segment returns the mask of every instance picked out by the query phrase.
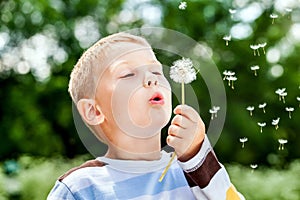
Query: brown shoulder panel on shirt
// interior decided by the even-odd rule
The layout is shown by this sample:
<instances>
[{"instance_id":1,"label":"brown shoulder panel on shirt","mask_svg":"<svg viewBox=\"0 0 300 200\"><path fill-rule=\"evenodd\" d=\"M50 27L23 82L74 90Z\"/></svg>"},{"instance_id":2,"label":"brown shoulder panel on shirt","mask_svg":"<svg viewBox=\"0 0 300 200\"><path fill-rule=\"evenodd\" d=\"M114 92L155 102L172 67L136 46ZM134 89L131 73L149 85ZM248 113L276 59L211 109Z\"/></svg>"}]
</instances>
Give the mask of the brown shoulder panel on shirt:
<instances>
[{"instance_id":1,"label":"brown shoulder panel on shirt","mask_svg":"<svg viewBox=\"0 0 300 200\"><path fill-rule=\"evenodd\" d=\"M185 174L191 178L189 181L190 186L195 186L195 184L199 186L201 189L206 187L209 183L210 181L217 172L221 167L216 157L212 151L210 152L209 152L205 159L205 160L199 168L192 172L187 173Z\"/></svg>"},{"instance_id":2,"label":"brown shoulder panel on shirt","mask_svg":"<svg viewBox=\"0 0 300 200\"><path fill-rule=\"evenodd\" d=\"M71 169L57 179L60 181L61 181L73 172L79 169L87 167L101 167L106 165L106 163L96 160L90 160L77 167L75 167Z\"/></svg>"}]
</instances>

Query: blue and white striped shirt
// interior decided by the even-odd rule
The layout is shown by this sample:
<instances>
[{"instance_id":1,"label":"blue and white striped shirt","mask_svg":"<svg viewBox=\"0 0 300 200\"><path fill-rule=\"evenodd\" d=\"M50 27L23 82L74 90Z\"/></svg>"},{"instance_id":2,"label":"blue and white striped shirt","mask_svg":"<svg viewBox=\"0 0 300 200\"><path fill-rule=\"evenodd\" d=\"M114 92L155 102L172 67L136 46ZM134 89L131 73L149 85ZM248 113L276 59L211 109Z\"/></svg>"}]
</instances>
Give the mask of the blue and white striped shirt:
<instances>
[{"instance_id":1,"label":"blue and white striped shirt","mask_svg":"<svg viewBox=\"0 0 300 200\"><path fill-rule=\"evenodd\" d=\"M227 172L224 168L217 160L213 153L207 138L205 138L202 148L196 156L190 160L184 163L174 160L170 168L162 182L158 181L163 171L170 159L170 153L161 152L161 159L154 161L140 161L118 160L101 157L89 162L78 168L74 169L60 178L56 183L49 195L48 200L102 200L113 200L117 199L128 200L132 200L143 199L141 200L160 199L166 200L183 199L187 200L202 199L215 199L219 200L224 199L244 199L234 188L230 182Z\"/></svg>"}]
</instances>

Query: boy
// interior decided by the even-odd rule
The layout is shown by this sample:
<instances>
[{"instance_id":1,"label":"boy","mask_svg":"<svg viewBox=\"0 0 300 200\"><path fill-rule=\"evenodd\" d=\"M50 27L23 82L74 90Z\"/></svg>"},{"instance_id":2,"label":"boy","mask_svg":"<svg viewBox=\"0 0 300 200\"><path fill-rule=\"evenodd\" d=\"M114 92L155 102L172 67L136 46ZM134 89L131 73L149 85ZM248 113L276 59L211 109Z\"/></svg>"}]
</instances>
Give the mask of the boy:
<instances>
[{"instance_id":1,"label":"boy","mask_svg":"<svg viewBox=\"0 0 300 200\"><path fill-rule=\"evenodd\" d=\"M171 116L171 91L170 86L162 71L162 66L155 56L151 47L146 40L140 37L125 33L117 33L102 39L85 52L73 69L69 85L69 92L83 120L96 136L102 141L108 145L108 150L105 156L97 158L71 170L59 178L48 197L49 200L56 199L161 199L201 199L232 200L243 199L231 183L227 173L223 166L219 163L205 134L205 126L197 112L188 105L179 105L174 110L175 115L168 130L167 144L175 149L177 157L172 163L164 178L161 182L158 181L163 171L170 159L170 154L161 150L160 142L161 130L168 122Z\"/></svg>"}]
</instances>

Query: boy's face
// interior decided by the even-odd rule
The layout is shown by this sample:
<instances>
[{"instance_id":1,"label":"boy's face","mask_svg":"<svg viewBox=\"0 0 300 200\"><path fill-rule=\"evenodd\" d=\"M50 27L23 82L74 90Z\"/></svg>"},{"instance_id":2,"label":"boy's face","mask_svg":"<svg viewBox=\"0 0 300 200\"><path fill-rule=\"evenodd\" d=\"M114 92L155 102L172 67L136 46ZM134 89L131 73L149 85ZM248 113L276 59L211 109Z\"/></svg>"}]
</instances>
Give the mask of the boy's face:
<instances>
[{"instance_id":1,"label":"boy's face","mask_svg":"<svg viewBox=\"0 0 300 200\"><path fill-rule=\"evenodd\" d=\"M109 66L104 69L102 74L99 78L96 93L96 101L99 105L105 117L108 129L115 133L115 131L124 133L128 136L138 138L149 138L160 133L160 131L169 121L171 114L171 91L170 86L162 71L162 66L150 48L138 44L130 43L123 43L119 51L119 55L111 58ZM114 140L121 137L109 135L110 140ZM123 49L126 49L125 54Z\"/></svg>"}]
</instances>

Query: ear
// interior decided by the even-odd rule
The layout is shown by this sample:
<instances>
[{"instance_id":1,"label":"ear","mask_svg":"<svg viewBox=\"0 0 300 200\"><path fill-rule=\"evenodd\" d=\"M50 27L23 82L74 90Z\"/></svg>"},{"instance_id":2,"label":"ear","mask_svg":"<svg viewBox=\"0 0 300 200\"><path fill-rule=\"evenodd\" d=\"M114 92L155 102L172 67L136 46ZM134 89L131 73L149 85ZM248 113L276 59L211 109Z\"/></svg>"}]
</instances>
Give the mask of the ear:
<instances>
[{"instance_id":1,"label":"ear","mask_svg":"<svg viewBox=\"0 0 300 200\"><path fill-rule=\"evenodd\" d=\"M77 108L81 116L87 124L92 125L97 125L101 124L104 120L105 117L104 116L99 106L95 104L95 101L91 99L80 99L77 103Z\"/></svg>"}]
</instances>

